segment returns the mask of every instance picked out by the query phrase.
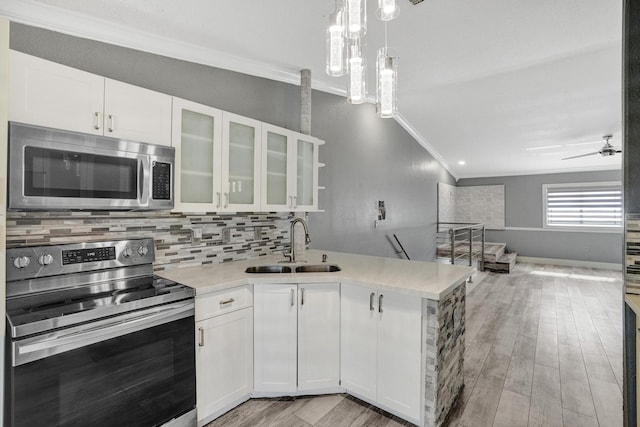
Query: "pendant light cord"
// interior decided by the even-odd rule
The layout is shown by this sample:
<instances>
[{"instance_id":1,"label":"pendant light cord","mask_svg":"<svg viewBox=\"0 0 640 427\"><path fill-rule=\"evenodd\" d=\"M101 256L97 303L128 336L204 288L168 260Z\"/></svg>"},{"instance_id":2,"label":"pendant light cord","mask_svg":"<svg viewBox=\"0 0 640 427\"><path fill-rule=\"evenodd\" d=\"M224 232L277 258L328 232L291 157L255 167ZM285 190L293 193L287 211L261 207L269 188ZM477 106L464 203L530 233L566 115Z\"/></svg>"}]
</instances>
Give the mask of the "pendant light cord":
<instances>
[{"instance_id":1,"label":"pendant light cord","mask_svg":"<svg viewBox=\"0 0 640 427\"><path fill-rule=\"evenodd\" d=\"M386 55L388 50L387 39L387 21L384 21L384 32L385 38L384 45L385 49L385 53Z\"/></svg>"}]
</instances>

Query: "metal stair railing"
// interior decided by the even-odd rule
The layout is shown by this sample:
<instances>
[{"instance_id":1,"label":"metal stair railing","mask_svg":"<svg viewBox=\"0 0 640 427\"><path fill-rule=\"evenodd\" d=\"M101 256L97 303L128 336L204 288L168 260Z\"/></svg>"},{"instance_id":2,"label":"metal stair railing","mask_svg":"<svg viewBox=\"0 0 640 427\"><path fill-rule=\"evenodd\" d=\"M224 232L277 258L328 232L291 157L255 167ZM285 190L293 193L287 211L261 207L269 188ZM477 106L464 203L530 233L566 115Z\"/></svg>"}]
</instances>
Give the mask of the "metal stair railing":
<instances>
[{"instance_id":1,"label":"metal stair railing","mask_svg":"<svg viewBox=\"0 0 640 427\"><path fill-rule=\"evenodd\" d=\"M468 265L472 266L473 259L477 259L477 267L479 271L484 271L485 235L485 225L480 223L443 222L437 222L436 245L437 257L440 246L449 246L450 254L448 257L452 265L456 260L468 258Z\"/></svg>"}]
</instances>

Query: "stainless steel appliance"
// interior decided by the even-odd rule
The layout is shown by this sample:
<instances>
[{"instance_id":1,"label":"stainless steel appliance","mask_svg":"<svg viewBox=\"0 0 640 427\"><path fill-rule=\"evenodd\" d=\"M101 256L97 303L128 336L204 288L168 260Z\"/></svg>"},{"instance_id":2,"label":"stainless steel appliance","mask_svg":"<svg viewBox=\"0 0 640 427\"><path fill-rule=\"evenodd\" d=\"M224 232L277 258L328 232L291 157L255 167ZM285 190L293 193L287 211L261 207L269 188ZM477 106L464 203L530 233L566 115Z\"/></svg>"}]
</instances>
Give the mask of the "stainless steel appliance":
<instances>
[{"instance_id":1,"label":"stainless steel appliance","mask_svg":"<svg viewBox=\"0 0 640 427\"><path fill-rule=\"evenodd\" d=\"M124 210L156 210L173 208L173 180L175 153L174 148L27 125L12 122L9 126L9 194L8 209L55 210L59 209Z\"/></svg>"},{"instance_id":2,"label":"stainless steel appliance","mask_svg":"<svg viewBox=\"0 0 640 427\"><path fill-rule=\"evenodd\" d=\"M5 402L5 427L37 426L147 427L154 426L196 426L194 302L194 289L153 275L154 248L152 238L119 241L7 249L7 324Z\"/></svg>"}]
</instances>

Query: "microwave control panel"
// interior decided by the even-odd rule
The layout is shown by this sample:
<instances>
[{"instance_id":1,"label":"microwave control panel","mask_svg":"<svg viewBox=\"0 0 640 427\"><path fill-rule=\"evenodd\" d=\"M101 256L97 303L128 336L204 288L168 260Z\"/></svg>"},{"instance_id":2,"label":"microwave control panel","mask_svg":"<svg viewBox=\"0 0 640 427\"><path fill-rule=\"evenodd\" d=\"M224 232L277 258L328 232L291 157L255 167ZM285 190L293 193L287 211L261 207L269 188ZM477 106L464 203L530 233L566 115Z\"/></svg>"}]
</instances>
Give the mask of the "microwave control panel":
<instances>
[{"instance_id":1,"label":"microwave control panel","mask_svg":"<svg viewBox=\"0 0 640 427\"><path fill-rule=\"evenodd\" d=\"M171 200L171 163L154 162L152 166L152 198L156 200Z\"/></svg>"}]
</instances>

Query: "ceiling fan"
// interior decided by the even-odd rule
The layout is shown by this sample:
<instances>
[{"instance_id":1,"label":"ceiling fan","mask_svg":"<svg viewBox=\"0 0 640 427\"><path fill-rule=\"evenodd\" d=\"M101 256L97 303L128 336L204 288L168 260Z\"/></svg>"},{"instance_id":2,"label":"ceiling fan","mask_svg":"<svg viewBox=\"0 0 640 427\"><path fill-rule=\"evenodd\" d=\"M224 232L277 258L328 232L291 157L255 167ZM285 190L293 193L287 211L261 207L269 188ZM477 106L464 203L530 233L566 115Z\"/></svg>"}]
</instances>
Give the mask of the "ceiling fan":
<instances>
[{"instance_id":1,"label":"ceiling fan","mask_svg":"<svg viewBox=\"0 0 640 427\"><path fill-rule=\"evenodd\" d=\"M604 141L604 145L599 151L595 152L563 158L562 160L572 159L582 157L599 154L602 156L612 156L619 152L621 154L622 150L615 147L608 142L614 137L610 134L602 137Z\"/></svg>"}]
</instances>

